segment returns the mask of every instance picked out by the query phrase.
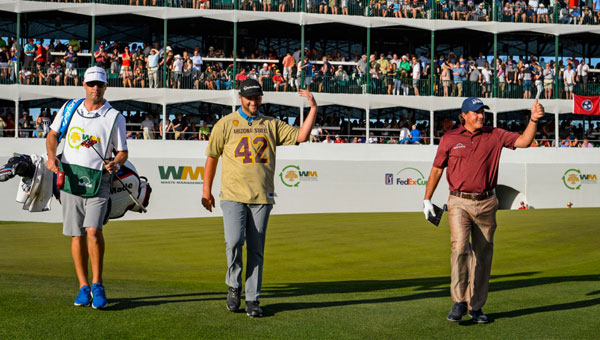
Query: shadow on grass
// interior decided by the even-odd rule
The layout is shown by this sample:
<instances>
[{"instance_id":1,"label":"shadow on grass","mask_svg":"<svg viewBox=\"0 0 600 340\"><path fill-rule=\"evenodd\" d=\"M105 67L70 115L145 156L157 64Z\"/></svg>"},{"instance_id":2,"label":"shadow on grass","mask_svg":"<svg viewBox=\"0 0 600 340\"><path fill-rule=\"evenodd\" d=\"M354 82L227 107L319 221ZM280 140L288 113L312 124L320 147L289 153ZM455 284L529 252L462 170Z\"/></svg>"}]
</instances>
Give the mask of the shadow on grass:
<instances>
[{"instance_id":1,"label":"shadow on grass","mask_svg":"<svg viewBox=\"0 0 600 340\"><path fill-rule=\"evenodd\" d=\"M172 295L148 296L129 298L123 298L109 299L109 304L105 311L115 311L151 306L175 303L180 303L204 301L211 301L224 300L227 293L221 292L215 293L214 291L209 293L201 293L179 294Z\"/></svg>"},{"instance_id":2,"label":"shadow on grass","mask_svg":"<svg viewBox=\"0 0 600 340\"><path fill-rule=\"evenodd\" d=\"M263 313L265 317L273 316L280 312L320 308L339 307L358 305L409 301L432 298L449 297L448 285L449 277L434 277L430 278L399 280L377 280L295 283L276 285L264 289L262 295L266 298L279 298L329 294L345 294L364 293L407 288L413 287L413 294L370 299L359 299L331 301L288 303L276 303L267 305ZM490 292L510 290L568 282L600 281L600 275L563 276L555 277L523 278L539 274L539 272L523 272L511 274L492 276L490 284ZM225 300L226 292L208 292L198 293L136 297L111 299L107 310L114 311L166 304L205 301L214 301ZM591 307L600 304L600 297L596 299L528 308L505 312L488 314L491 323L496 319L518 317L531 314ZM474 325L470 320L459 323L463 325ZM592 295L600 293L600 291L595 291L587 294Z\"/></svg>"},{"instance_id":3,"label":"shadow on grass","mask_svg":"<svg viewBox=\"0 0 600 340\"><path fill-rule=\"evenodd\" d=\"M358 281L323 282L295 283L283 285L279 287L271 287L265 290L264 297L293 297L320 294L332 294L359 293L415 287L416 294L369 299L290 303L281 303L269 304L264 311L264 316L272 316L280 312L287 311L321 308L338 307L366 304L384 303L408 301L431 298L449 297L448 283L449 277L437 277L433 278L402 280ZM490 292L510 290L568 282L600 281L600 275L565 276L532 278L509 279L513 277L533 276L537 272L526 272L506 275L500 275L492 276L490 284ZM544 312L583 308L600 304L600 299L591 300L544 306L492 314L487 315L492 323L494 319L508 318ZM464 324L473 324L469 322Z\"/></svg>"},{"instance_id":4,"label":"shadow on grass","mask_svg":"<svg viewBox=\"0 0 600 340\"><path fill-rule=\"evenodd\" d=\"M317 282L297 283L283 284L278 286L274 285L263 289L262 295L266 297L274 297L301 296L317 294L333 294L356 293L370 292L414 287L414 291L441 292L445 294L449 294L448 287L450 280L449 276L425 278L399 280L367 280L328 282ZM492 276L491 280L504 279L514 277L524 277L539 274L539 272L523 272L519 273Z\"/></svg>"},{"instance_id":5,"label":"shadow on grass","mask_svg":"<svg viewBox=\"0 0 600 340\"><path fill-rule=\"evenodd\" d=\"M492 320L506 318L512 318L527 315L546 312L563 311L567 310L584 308L599 305L600 303L600 297L595 299L587 300L567 303L557 304L527 308L511 311L496 313L488 314L488 318Z\"/></svg>"}]
</instances>

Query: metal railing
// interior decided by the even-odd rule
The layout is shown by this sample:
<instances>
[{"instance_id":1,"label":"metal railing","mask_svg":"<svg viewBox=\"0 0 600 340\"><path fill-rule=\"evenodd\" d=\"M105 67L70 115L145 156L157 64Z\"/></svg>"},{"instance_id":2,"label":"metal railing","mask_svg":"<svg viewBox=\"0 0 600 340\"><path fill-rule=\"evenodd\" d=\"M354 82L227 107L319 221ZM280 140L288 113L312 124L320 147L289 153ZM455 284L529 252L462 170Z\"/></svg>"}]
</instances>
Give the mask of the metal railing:
<instances>
[{"instance_id":1,"label":"metal railing","mask_svg":"<svg viewBox=\"0 0 600 340\"><path fill-rule=\"evenodd\" d=\"M410 138L400 139L399 128L370 128L371 133L367 138L365 135L366 129L363 127L351 127L349 132L342 134L338 133L339 127L321 127L324 132L316 136L311 135L311 143L337 143L335 142L350 143L389 144L414 144L429 145L430 141L429 132L427 127L421 131L421 137L418 142L414 142ZM128 139L161 140L165 134L165 140L192 140L207 141L210 136L210 132L203 131L194 123L188 123L188 128L185 132L169 130L161 133L158 129L152 131L144 132L140 123L127 123L126 135ZM576 140L572 140L561 135L558 146L556 141L552 136L544 138L542 133L538 132L531 147L567 147L574 148L581 147L584 136ZM45 138L45 133L43 129L39 128L23 128L21 125L18 130L18 138ZM0 137L14 138L16 129L0 129ZM592 133L588 140L590 144L595 147L600 147L600 139L597 139L600 133ZM437 132L434 140L434 144L439 144L441 137ZM562 146L566 143L569 146Z\"/></svg>"},{"instance_id":2,"label":"metal railing","mask_svg":"<svg viewBox=\"0 0 600 340\"><path fill-rule=\"evenodd\" d=\"M368 77L355 72L349 74L344 71L338 71L333 76L298 74L290 74L286 79L279 73L262 77L255 73L251 73L262 85L265 92L293 92L301 88L308 88L313 92L351 94L378 94L382 95L427 96L432 95L429 77L415 80L409 77L400 78L393 74L372 74ZM167 69L165 77L162 68L151 70L140 68L121 67L107 69L108 86L122 88L161 88L211 90L229 90L238 88L240 80L235 81L230 69L217 71L210 66L204 70L184 69L180 72ZM0 70L0 84L44 85L49 86L81 86L86 68L67 68L52 66L46 67L38 65L32 68L21 68L17 78L14 66ZM541 99L567 99L564 85L560 79L557 94L553 83L547 91L542 83L536 80L497 83L497 97L517 99L535 98L539 90ZM433 88L433 96L451 96L493 98L493 83L469 81L457 82L451 81L443 81L436 77ZM591 96L600 95L600 83L590 82L584 83L580 81L575 84L573 94Z\"/></svg>"},{"instance_id":3,"label":"metal railing","mask_svg":"<svg viewBox=\"0 0 600 340\"><path fill-rule=\"evenodd\" d=\"M375 17L454 20L463 21L488 21L541 23L599 25L600 21L593 9L586 10L585 6L569 8L556 8L552 5L545 7L532 8L526 4L523 8L515 2L496 3L495 16L492 1L474 5L472 1L464 1L462 6L459 1L439 0L416 1L404 0L71 0L35 0L47 2L84 3L93 3L117 5L165 7L205 10L232 10L282 12L301 12L340 15L349 15Z\"/></svg>"}]
</instances>

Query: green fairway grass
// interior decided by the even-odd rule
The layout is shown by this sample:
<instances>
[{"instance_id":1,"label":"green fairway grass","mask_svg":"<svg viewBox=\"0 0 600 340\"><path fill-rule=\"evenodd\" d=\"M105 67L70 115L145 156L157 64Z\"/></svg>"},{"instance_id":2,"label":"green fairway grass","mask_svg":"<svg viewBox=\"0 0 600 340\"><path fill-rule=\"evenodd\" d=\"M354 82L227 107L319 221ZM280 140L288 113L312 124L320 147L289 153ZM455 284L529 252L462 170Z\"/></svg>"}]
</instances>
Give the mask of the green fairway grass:
<instances>
[{"instance_id":1,"label":"green fairway grass","mask_svg":"<svg viewBox=\"0 0 600 340\"><path fill-rule=\"evenodd\" d=\"M512 211L499 211L489 298L484 308L492 322L486 325L475 325L467 318L458 324L445 321L452 304L449 294L450 246L447 218L436 228L424 220L422 213L317 214L272 216L268 228L261 304L265 317L253 320L244 313L231 313L225 309L226 286L224 280L226 266L222 219L216 218L110 222L105 228L106 249L104 278L109 304L105 311L73 307L78 288L70 252L70 238L62 236L62 224L0 222L0 339L391 339L600 339L600 208Z\"/></svg>"}]
</instances>

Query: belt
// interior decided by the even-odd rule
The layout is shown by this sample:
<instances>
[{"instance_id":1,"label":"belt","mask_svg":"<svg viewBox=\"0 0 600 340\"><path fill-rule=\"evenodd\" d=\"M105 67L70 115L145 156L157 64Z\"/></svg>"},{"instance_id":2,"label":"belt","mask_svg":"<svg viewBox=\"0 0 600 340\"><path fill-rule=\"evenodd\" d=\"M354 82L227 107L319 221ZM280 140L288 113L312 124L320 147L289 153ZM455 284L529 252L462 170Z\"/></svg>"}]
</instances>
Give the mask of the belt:
<instances>
[{"instance_id":1,"label":"belt","mask_svg":"<svg viewBox=\"0 0 600 340\"><path fill-rule=\"evenodd\" d=\"M451 191L450 194L457 197L474 200L478 201L486 199L495 195L495 188L490 190L479 193L471 193L456 191Z\"/></svg>"}]
</instances>

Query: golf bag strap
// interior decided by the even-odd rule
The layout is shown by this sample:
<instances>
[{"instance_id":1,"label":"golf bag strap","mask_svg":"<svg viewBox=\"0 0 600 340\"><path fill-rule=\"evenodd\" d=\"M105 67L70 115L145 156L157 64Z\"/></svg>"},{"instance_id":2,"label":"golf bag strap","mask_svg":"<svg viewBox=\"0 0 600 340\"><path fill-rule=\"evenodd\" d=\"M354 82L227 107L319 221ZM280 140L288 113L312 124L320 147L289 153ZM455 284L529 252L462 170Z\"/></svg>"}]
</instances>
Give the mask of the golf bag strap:
<instances>
[{"instance_id":1,"label":"golf bag strap","mask_svg":"<svg viewBox=\"0 0 600 340\"><path fill-rule=\"evenodd\" d=\"M84 98L77 100L73 99L68 102L64 109L60 127L59 132L58 141L59 143L66 133L72 119L73 115L78 107L83 102Z\"/></svg>"}]
</instances>

